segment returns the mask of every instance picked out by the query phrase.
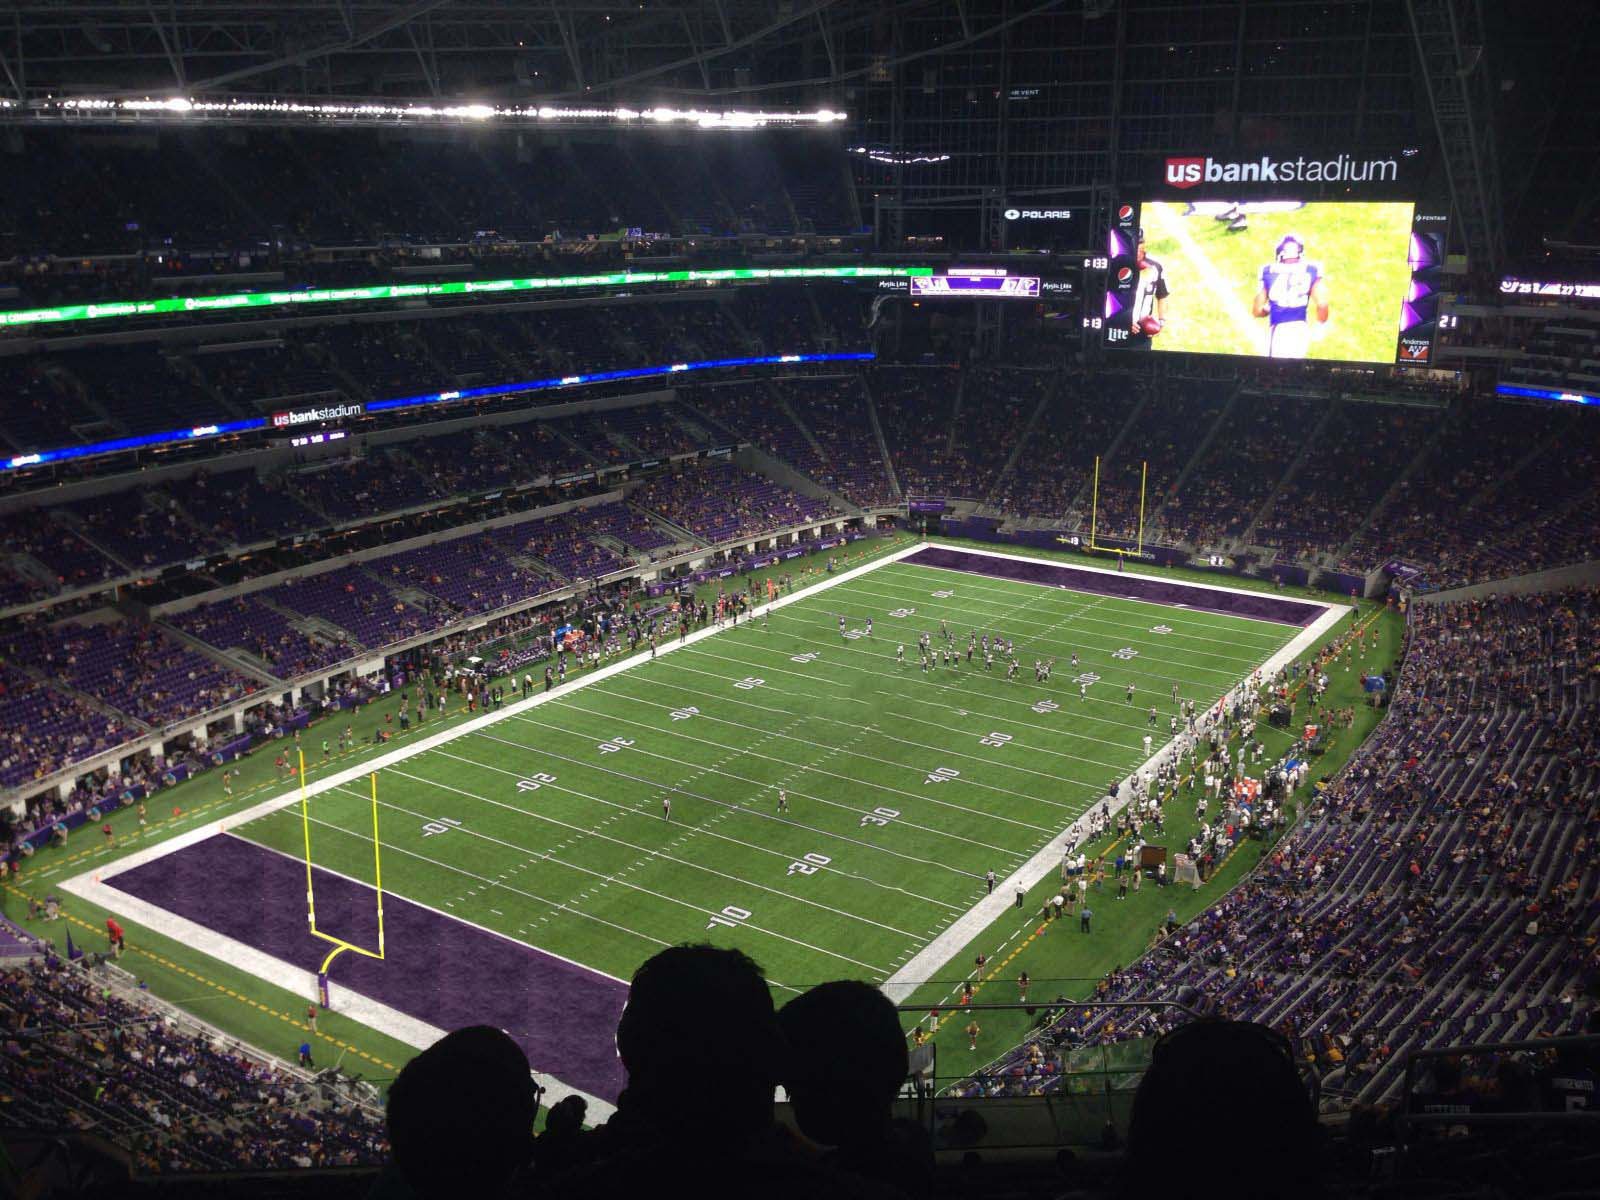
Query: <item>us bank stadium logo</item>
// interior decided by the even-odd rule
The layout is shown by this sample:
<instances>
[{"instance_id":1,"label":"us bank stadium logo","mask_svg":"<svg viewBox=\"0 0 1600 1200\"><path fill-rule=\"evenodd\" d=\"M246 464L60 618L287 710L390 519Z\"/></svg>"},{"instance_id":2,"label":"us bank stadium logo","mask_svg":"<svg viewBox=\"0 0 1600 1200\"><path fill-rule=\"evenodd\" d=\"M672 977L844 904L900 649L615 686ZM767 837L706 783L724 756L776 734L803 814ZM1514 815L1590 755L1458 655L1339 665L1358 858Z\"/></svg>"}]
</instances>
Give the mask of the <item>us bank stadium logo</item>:
<instances>
[{"instance_id":1,"label":"us bank stadium logo","mask_svg":"<svg viewBox=\"0 0 1600 1200\"><path fill-rule=\"evenodd\" d=\"M1173 188L1186 189L1205 183L1292 183L1393 182L1398 179L1399 163L1396 158L1362 160L1341 153L1327 159L1298 157L1278 159L1268 155L1246 161L1224 161L1205 156L1168 157L1165 162L1164 182Z\"/></svg>"},{"instance_id":2,"label":"us bank stadium logo","mask_svg":"<svg viewBox=\"0 0 1600 1200\"><path fill-rule=\"evenodd\" d=\"M279 411L272 413L270 418L271 426L276 429L290 428L307 423L321 422L359 416L364 412L364 406L358 403L352 404L341 403L336 405L330 405L298 410Z\"/></svg>"}]
</instances>

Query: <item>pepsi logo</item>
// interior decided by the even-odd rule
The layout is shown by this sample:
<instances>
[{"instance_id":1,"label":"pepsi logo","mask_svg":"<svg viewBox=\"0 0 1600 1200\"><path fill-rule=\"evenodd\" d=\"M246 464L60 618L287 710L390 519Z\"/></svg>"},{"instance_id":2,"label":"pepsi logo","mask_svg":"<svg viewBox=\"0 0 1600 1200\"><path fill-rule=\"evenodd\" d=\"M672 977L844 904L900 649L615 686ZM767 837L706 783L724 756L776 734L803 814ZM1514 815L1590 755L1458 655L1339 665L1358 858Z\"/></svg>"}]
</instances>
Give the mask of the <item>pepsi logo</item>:
<instances>
[{"instance_id":1,"label":"pepsi logo","mask_svg":"<svg viewBox=\"0 0 1600 1200\"><path fill-rule=\"evenodd\" d=\"M1133 206L1125 204L1119 207L1117 216L1119 221L1126 221L1131 219L1134 211Z\"/></svg>"},{"instance_id":2,"label":"pepsi logo","mask_svg":"<svg viewBox=\"0 0 1600 1200\"><path fill-rule=\"evenodd\" d=\"M1131 268L1124 266L1118 270L1117 278L1119 283L1126 284L1132 280L1134 273Z\"/></svg>"}]
</instances>

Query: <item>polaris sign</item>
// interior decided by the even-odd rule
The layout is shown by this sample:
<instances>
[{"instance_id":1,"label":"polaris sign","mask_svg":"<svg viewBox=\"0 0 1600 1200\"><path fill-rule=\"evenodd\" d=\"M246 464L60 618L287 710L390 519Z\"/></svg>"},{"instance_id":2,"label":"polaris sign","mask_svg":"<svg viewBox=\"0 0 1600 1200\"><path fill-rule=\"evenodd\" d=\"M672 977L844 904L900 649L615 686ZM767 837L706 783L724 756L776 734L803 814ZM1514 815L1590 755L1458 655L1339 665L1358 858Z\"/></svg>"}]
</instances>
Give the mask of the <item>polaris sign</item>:
<instances>
[{"instance_id":1,"label":"polaris sign","mask_svg":"<svg viewBox=\"0 0 1600 1200\"><path fill-rule=\"evenodd\" d=\"M1040 209L1009 207L1002 213L1007 221L1052 221L1069 220L1073 218L1073 211L1069 209Z\"/></svg>"},{"instance_id":2,"label":"polaris sign","mask_svg":"<svg viewBox=\"0 0 1600 1200\"><path fill-rule=\"evenodd\" d=\"M285 429L305 424L339 420L349 417L361 416L364 411L364 405L357 403L340 403L340 404L321 406L305 409L274 412L270 418L271 427L275 429Z\"/></svg>"},{"instance_id":3,"label":"polaris sign","mask_svg":"<svg viewBox=\"0 0 1600 1200\"><path fill-rule=\"evenodd\" d=\"M1220 158L1203 155L1167 156L1160 182L1164 188L1187 190L1208 184L1213 192L1224 192L1231 197L1244 198L1265 192L1288 192L1297 196L1308 189L1333 185L1365 185L1378 188L1399 184L1410 160L1420 156L1417 150L1402 150L1369 157L1348 153L1282 155L1269 153L1247 158ZM1238 185L1251 185L1246 191Z\"/></svg>"}]
</instances>

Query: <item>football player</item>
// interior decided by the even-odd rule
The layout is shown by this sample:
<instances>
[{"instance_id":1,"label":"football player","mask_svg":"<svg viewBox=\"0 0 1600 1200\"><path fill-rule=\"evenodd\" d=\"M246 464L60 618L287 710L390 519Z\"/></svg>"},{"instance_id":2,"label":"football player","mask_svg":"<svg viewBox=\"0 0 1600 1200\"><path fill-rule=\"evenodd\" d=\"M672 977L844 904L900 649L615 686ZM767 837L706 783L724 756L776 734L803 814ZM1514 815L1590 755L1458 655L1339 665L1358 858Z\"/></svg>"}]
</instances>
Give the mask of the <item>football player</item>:
<instances>
[{"instance_id":1,"label":"football player","mask_svg":"<svg viewBox=\"0 0 1600 1200\"><path fill-rule=\"evenodd\" d=\"M1167 319L1167 302L1169 294L1164 267L1158 261L1147 257L1144 231L1141 227L1137 234L1136 260L1139 276L1130 332L1133 338L1133 344L1149 348L1152 339L1161 332Z\"/></svg>"},{"instance_id":2,"label":"football player","mask_svg":"<svg viewBox=\"0 0 1600 1200\"><path fill-rule=\"evenodd\" d=\"M1305 358L1309 350L1312 319L1320 326L1329 321L1330 309L1326 278L1318 264L1304 260L1305 245L1298 235L1290 233L1281 238L1275 250L1275 261L1262 267L1259 288L1252 305L1252 315L1269 319L1267 355L1280 358Z\"/></svg>"}]
</instances>

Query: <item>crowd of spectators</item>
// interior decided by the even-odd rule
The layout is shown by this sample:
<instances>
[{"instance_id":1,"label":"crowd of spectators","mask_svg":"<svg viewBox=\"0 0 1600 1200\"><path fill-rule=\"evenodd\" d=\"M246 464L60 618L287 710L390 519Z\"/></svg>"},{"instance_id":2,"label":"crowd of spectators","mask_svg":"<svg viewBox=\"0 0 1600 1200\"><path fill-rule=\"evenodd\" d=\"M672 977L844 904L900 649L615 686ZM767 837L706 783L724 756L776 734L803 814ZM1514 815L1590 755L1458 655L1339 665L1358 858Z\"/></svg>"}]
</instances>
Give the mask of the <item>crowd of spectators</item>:
<instances>
[{"instance_id":1,"label":"crowd of spectators","mask_svg":"<svg viewBox=\"0 0 1600 1200\"><path fill-rule=\"evenodd\" d=\"M459 616L478 615L527 601L561 587L560 581L524 562L520 563L507 555L503 547L487 534L477 533L429 544L368 561L367 569L397 589L414 588L447 602Z\"/></svg>"},{"instance_id":2,"label":"crowd of spectators","mask_svg":"<svg viewBox=\"0 0 1600 1200\"><path fill-rule=\"evenodd\" d=\"M629 495L630 502L660 515L708 543L757 538L790 527L839 517L825 501L798 493L726 461L712 460L676 468L648 479Z\"/></svg>"},{"instance_id":3,"label":"crowd of spectators","mask_svg":"<svg viewBox=\"0 0 1600 1200\"><path fill-rule=\"evenodd\" d=\"M1180 473L1217 422L1226 401L1224 388L1186 381L1141 408L1124 434L1119 451L1101 464L1098 499L1097 528L1100 534L1125 538L1137 537L1142 517L1147 539L1152 535L1156 515L1177 484Z\"/></svg>"},{"instance_id":4,"label":"crowd of spectators","mask_svg":"<svg viewBox=\"0 0 1600 1200\"><path fill-rule=\"evenodd\" d=\"M220 650L242 649L255 656L269 673L287 682L349 658L354 652L348 642L315 640L293 625L282 613L263 601L258 594L211 603L163 618L163 622Z\"/></svg>"},{"instance_id":5,"label":"crowd of spectators","mask_svg":"<svg viewBox=\"0 0 1600 1200\"><path fill-rule=\"evenodd\" d=\"M992 499L1004 512L1026 518L1065 520L1091 481L1095 457L1109 448L1128 419L1137 398L1114 380L1101 384L1077 375L1063 380L1060 400L1047 405L1010 471L998 482Z\"/></svg>"},{"instance_id":6,"label":"crowd of spectators","mask_svg":"<svg viewBox=\"0 0 1600 1200\"><path fill-rule=\"evenodd\" d=\"M891 507L897 500L867 408L867 399L859 376L849 376L783 380L774 384L778 395L812 434L826 455L826 461L819 461L814 472L802 466L801 470L863 508Z\"/></svg>"},{"instance_id":7,"label":"crowd of spectators","mask_svg":"<svg viewBox=\"0 0 1600 1200\"><path fill-rule=\"evenodd\" d=\"M30 675L14 663L0 661L0 788L12 788L31 780L43 778L67 766L111 748L138 735L131 723L87 705L78 698Z\"/></svg>"},{"instance_id":8,"label":"crowd of spectators","mask_svg":"<svg viewBox=\"0 0 1600 1200\"><path fill-rule=\"evenodd\" d=\"M927 367L874 368L866 376L900 488L905 498L930 497L982 498L977 478L966 469L967 446L952 446L953 424L963 376L949 368Z\"/></svg>"},{"instance_id":9,"label":"crowd of spectators","mask_svg":"<svg viewBox=\"0 0 1600 1200\"><path fill-rule=\"evenodd\" d=\"M713 419L741 441L748 441L764 452L792 466L820 483L827 471L827 461L786 411L778 396L784 394L776 381L744 380L725 384L700 386L685 390L685 399L696 409Z\"/></svg>"},{"instance_id":10,"label":"crowd of spectators","mask_svg":"<svg viewBox=\"0 0 1600 1200\"><path fill-rule=\"evenodd\" d=\"M1326 401L1248 390L1238 396L1211 444L1177 494L1169 498L1161 518L1168 539L1200 546L1218 545L1241 535L1300 454L1307 430L1313 429Z\"/></svg>"},{"instance_id":11,"label":"crowd of spectators","mask_svg":"<svg viewBox=\"0 0 1600 1200\"><path fill-rule=\"evenodd\" d=\"M1319 444L1280 487L1251 540L1277 548L1281 558L1297 562L1315 562L1340 550L1404 469L1426 445L1443 415L1438 409L1366 404L1346 400L1332 413L1318 437Z\"/></svg>"},{"instance_id":12,"label":"crowd of spectators","mask_svg":"<svg viewBox=\"0 0 1600 1200\"><path fill-rule=\"evenodd\" d=\"M90 624L20 625L0 636L0 651L10 660L33 668L101 702L158 729L204 713L259 690L259 683L190 648L157 627L127 620Z\"/></svg>"},{"instance_id":13,"label":"crowd of spectators","mask_svg":"<svg viewBox=\"0 0 1600 1200\"><path fill-rule=\"evenodd\" d=\"M131 994L114 993L82 960L66 962L52 954L0 970L0 1019L4 1025L5 1053L0 1056L0 1086L4 1091L4 1122L9 1126L81 1131L101 1135L131 1153L140 1170L149 1173L365 1165L380 1163L388 1150L382 1120L375 1111L347 1101L323 1099L315 1085L199 1030L186 1028Z\"/></svg>"},{"instance_id":14,"label":"crowd of spectators","mask_svg":"<svg viewBox=\"0 0 1600 1200\"><path fill-rule=\"evenodd\" d=\"M1600 611L1600 591L1586 590L1412 606L1409 644L1389 716L1337 776L1315 788L1306 820L1267 853L1253 875L1193 921L1171 930L1148 955L1098 985L1096 999L1174 1001L1273 1026L1320 1072L1324 1089L1364 1103L1397 1102L1404 1052L1412 1048L1580 1032L1591 1018L1584 998L1600 973L1600 881L1592 849L1600 830L1600 654L1588 633ZM1134 1014L1070 1006L1038 1034L1045 1047L1067 1048L1162 1033L1182 1019L1173 1008ZM989 1091L1048 1091L1056 1084L1026 1067L1027 1045L971 1085Z\"/></svg>"}]
</instances>

